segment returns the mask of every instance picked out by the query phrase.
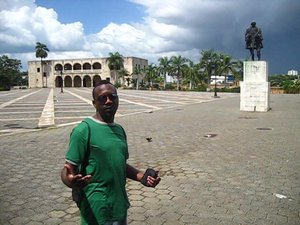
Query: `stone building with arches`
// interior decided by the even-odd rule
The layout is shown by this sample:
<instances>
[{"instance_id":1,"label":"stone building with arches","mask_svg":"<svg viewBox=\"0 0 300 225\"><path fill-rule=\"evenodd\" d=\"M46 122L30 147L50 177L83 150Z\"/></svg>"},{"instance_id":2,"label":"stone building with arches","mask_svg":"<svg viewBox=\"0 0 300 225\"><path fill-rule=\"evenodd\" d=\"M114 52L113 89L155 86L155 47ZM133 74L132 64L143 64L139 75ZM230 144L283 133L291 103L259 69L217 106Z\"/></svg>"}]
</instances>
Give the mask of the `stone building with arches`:
<instances>
[{"instance_id":1,"label":"stone building with arches","mask_svg":"<svg viewBox=\"0 0 300 225\"><path fill-rule=\"evenodd\" d=\"M108 80L114 83L115 81L112 75L112 71L109 69L108 65L107 58L86 58L82 59L72 59L50 60L43 60L41 66L41 61L28 61L28 82L29 88L36 88L47 87L51 88L56 87L61 87L62 84L64 88L65 87L92 87L96 85L99 80ZM144 69L148 66L148 60L140 58L132 57L124 57L124 67L129 73L131 77L135 68Z\"/></svg>"}]
</instances>

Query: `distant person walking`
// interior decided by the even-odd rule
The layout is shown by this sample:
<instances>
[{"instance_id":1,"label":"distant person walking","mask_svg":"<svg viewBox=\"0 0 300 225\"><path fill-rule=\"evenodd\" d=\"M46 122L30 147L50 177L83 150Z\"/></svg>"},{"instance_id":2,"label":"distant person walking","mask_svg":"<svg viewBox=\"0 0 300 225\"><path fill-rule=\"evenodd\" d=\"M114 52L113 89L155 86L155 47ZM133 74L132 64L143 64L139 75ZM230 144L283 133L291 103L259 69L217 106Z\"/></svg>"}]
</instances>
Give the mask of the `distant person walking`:
<instances>
[{"instance_id":1,"label":"distant person walking","mask_svg":"<svg viewBox=\"0 0 300 225\"><path fill-rule=\"evenodd\" d=\"M246 49L249 49L251 56L251 57L254 62L254 52L256 49L256 54L259 61L261 59L261 55L260 51L263 47L262 41L263 39L262 33L261 29L256 26L256 22L253 21L251 24L252 25L248 28L247 29L245 35Z\"/></svg>"},{"instance_id":2,"label":"distant person walking","mask_svg":"<svg viewBox=\"0 0 300 225\"><path fill-rule=\"evenodd\" d=\"M106 80L102 80L93 90L93 104L96 110L96 114L92 117L87 118L72 130L69 146L66 155L66 161L61 173L61 178L64 184L73 189L73 193L78 193L73 198L76 202L80 210L82 225L127 225L127 211L129 207L129 203L125 187L127 178L139 181L144 185L150 187L154 187L161 181L157 171L149 169L144 173L126 163L129 156L125 130L118 124L114 123L114 117L119 105L119 101L116 88Z\"/></svg>"}]
</instances>

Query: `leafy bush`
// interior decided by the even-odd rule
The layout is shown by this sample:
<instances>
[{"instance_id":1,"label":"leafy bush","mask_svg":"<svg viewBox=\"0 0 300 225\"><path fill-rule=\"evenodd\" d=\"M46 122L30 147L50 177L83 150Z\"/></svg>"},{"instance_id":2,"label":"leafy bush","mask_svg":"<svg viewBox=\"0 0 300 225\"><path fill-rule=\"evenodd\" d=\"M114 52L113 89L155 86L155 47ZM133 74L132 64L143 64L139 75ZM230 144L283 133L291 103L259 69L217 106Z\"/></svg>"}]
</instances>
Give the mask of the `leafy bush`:
<instances>
[{"instance_id":1,"label":"leafy bush","mask_svg":"<svg viewBox=\"0 0 300 225\"><path fill-rule=\"evenodd\" d=\"M240 87L229 88L225 87L227 88L222 88L221 87L220 92L225 92L236 93L240 93Z\"/></svg>"},{"instance_id":2,"label":"leafy bush","mask_svg":"<svg viewBox=\"0 0 300 225\"><path fill-rule=\"evenodd\" d=\"M300 80L290 81L292 80L287 80L283 82L283 88L285 92L285 93L294 94L299 94L300 92Z\"/></svg>"},{"instance_id":3,"label":"leafy bush","mask_svg":"<svg viewBox=\"0 0 300 225\"><path fill-rule=\"evenodd\" d=\"M286 93L295 94L300 93L300 81L296 75L276 75L268 77L271 84L271 87L279 87L283 88L285 94Z\"/></svg>"},{"instance_id":4,"label":"leafy bush","mask_svg":"<svg viewBox=\"0 0 300 225\"><path fill-rule=\"evenodd\" d=\"M196 91L201 92L206 91L207 87L207 85L203 84L202 85L198 85L197 87L192 90L192 91Z\"/></svg>"},{"instance_id":5,"label":"leafy bush","mask_svg":"<svg viewBox=\"0 0 300 225\"><path fill-rule=\"evenodd\" d=\"M172 84L166 84L165 89L166 90L174 90L175 88L176 87Z\"/></svg>"},{"instance_id":6,"label":"leafy bush","mask_svg":"<svg viewBox=\"0 0 300 225\"><path fill-rule=\"evenodd\" d=\"M10 87L0 87L0 91L9 91L10 89Z\"/></svg>"}]
</instances>

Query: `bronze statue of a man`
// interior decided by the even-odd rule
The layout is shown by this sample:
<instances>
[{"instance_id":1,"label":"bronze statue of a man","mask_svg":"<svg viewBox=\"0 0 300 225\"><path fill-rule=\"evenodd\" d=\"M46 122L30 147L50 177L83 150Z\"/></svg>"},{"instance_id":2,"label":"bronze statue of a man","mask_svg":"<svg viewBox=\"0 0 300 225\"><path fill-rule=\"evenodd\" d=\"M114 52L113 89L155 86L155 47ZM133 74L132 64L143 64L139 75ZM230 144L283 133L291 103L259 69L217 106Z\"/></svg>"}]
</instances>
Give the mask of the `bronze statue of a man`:
<instances>
[{"instance_id":1,"label":"bronze statue of a man","mask_svg":"<svg viewBox=\"0 0 300 225\"><path fill-rule=\"evenodd\" d=\"M247 29L245 34L246 48L250 50L251 57L254 62L254 50L256 50L256 52L258 60L262 59L261 58L261 56L260 49L264 48L262 42L263 38L261 29L256 26L256 22L252 22L250 27L248 28Z\"/></svg>"}]
</instances>

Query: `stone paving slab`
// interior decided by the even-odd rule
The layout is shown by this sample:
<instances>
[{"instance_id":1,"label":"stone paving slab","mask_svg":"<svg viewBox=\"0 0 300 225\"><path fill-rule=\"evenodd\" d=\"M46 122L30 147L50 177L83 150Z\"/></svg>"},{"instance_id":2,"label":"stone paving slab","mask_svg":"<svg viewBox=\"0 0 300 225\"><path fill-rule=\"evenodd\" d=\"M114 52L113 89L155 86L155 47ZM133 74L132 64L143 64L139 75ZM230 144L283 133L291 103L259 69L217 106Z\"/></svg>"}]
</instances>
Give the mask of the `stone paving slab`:
<instances>
[{"instance_id":1,"label":"stone paving slab","mask_svg":"<svg viewBox=\"0 0 300 225\"><path fill-rule=\"evenodd\" d=\"M25 132L29 129L38 129L57 126L59 127L77 123L86 117L94 113L94 109L91 98L92 88L65 88L62 94L60 88L41 88L39 89L34 89L4 92L0 92L0 136L15 133ZM211 93L192 92L160 91L147 91L125 90L119 89L118 93L120 97L120 103L118 112L116 116L125 116L152 111L161 110L167 108L173 108L190 104L206 102L217 100L211 97ZM235 96L238 94L226 93L221 93L223 98Z\"/></svg>"},{"instance_id":2,"label":"stone paving slab","mask_svg":"<svg viewBox=\"0 0 300 225\"><path fill-rule=\"evenodd\" d=\"M266 113L239 112L239 98L228 98L203 104L187 105L178 110L174 108L117 118L117 122L121 123L127 132L130 155L129 163L141 169L152 167L159 169L162 179L160 185L155 189L147 188L136 182L128 181L127 187L131 204L128 217L129 225L196 225L211 224L296 225L300 224L300 185L299 176L300 166L299 141L300 121L300 95L271 95L272 110ZM66 188L60 180L59 174L62 167L70 133L73 125L61 128L47 129L37 132L0 137L1 149L0 224L62 224L79 224L79 213L71 198L70 189ZM147 142L146 137L152 137L152 142Z\"/></svg>"}]
</instances>

